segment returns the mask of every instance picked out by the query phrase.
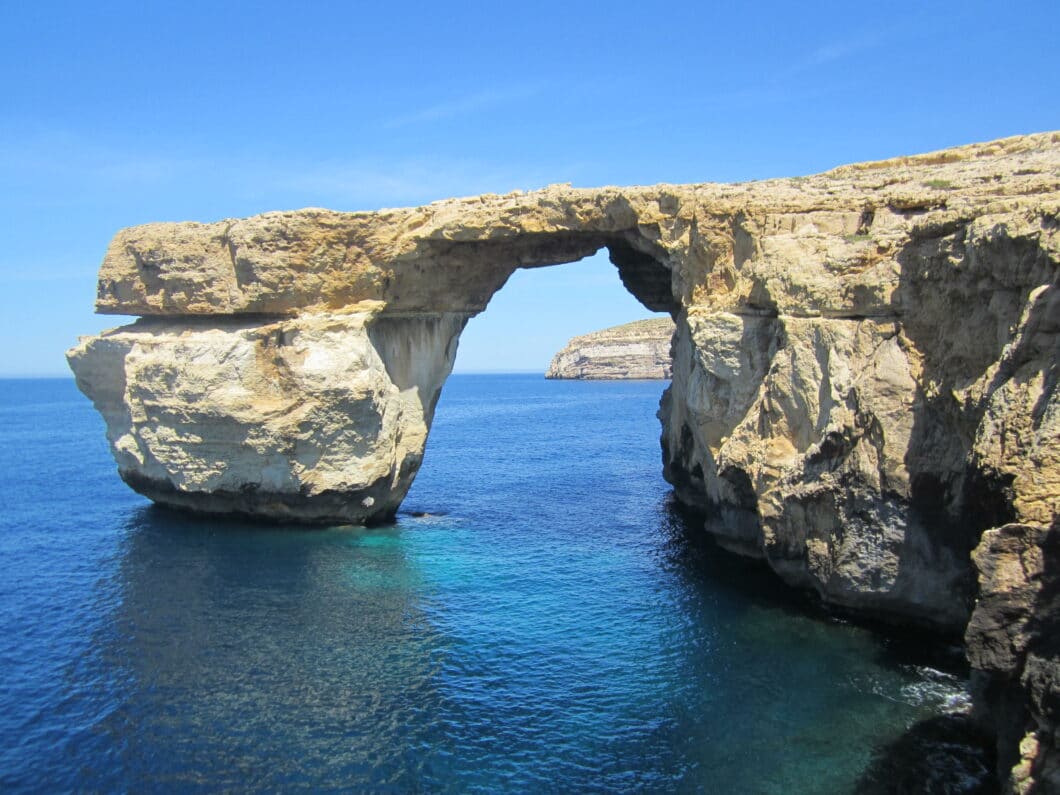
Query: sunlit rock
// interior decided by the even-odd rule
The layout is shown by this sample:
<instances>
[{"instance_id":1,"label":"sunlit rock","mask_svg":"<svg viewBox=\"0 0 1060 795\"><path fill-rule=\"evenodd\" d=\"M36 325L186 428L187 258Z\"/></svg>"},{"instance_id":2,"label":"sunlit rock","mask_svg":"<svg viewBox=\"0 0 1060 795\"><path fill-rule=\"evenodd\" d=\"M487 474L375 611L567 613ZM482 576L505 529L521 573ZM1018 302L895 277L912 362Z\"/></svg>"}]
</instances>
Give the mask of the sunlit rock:
<instances>
[{"instance_id":1,"label":"sunlit rock","mask_svg":"<svg viewBox=\"0 0 1060 795\"><path fill-rule=\"evenodd\" d=\"M973 627L977 646L1007 643L985 613L999 603L995 554L1012 555L990 539L1024 526L1029 550L1060 511L1060 133L1046 133L842 168L810 177L743 183L588 189L553 186L534 192L441 201L424 207L360 213L302 210L206 224L150 224L117 234L100 269L96 310L146 319L82 342L69 353L79 384L103 414L121 477L156 501L200 511L313 521L371 522L392 516L419 466L436 399L453 362L459 332L517 269L574 262L606 247L624 285L649 309L674 317L672 381L660 408L665 473L681 500L704 511L706 528L731 550L761 558L789 583L816 591L824 601L861 613L959 634L982 592ZM1055 769L1056 644L1036 646L1034 669L1009 670L977 652L972 660L989 687L1011 687L1018 702L1003 759L1019 760L1012 781L1024 783ZM1040 623L1053 607L1039 598L1019 608ZM1056 559L1043 556L1041 578L1055 577Z\"/></svg>"},{"instance_id":2,"label":"sunlit rock","mask_svg":"<svg viewBox=\"0 0 1060 795\"><path fill-rule=\"evenodd\" d=\"M671 374L670 348L674 329L674 323L668 318L652 318L612 327L572 338L563 349L555 354L546 372L546 379L668 379Z\"/></svg>"}]
</instances>

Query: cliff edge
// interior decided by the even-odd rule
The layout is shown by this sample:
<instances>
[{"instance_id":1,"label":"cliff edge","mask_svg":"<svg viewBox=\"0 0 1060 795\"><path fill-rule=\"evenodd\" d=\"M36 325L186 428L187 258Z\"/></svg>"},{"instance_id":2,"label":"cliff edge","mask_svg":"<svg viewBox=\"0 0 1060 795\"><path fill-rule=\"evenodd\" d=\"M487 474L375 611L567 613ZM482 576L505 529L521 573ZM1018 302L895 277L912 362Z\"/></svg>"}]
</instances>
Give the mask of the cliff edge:
<instances>
[{"instance_id":1,"label":"cliff edge","mask_svg":"<svg viewBox=\"0 0 1060 795\"><path fill-rule=\"evenodd\" d=\"M67 354L80 386L102 413L119 474L130 486L158 502L204 512L312 522L377 522L392 518L419 468L438 396L453 363L460 331L517 269L574 262L606 247L625 287L650 311L669 313L675 322L672 381L660 404L664 473L681 501L702 511L704 528L730 550L760 558L785 581L849 611L967 637L979 711L996 730L1009 788L1059 791L1060 650L1055 645L1056 522L1060 499L1060 133L1043 133L834 169L814 176L743 183L583 189L566 186L437 202L423 207L352 213L310 209L208 223L154 223L118 232L100 268L96 302L98 312L142 316L135 323L82 340Z\"/></svg>"},{"instance_id":2,"label":"cliff edge","mask_svg":"<svg viewBox=\"0 0 1060 795\"><path fill-rule=\"evenodd\" d=\"M675 326L670 318L651 318L608 328L572 338L563 349L554 356L544 376L550 379L575 379L596 380L619 379L669 379L672 373L670 346Z\"/></svg>"}]
</instances>

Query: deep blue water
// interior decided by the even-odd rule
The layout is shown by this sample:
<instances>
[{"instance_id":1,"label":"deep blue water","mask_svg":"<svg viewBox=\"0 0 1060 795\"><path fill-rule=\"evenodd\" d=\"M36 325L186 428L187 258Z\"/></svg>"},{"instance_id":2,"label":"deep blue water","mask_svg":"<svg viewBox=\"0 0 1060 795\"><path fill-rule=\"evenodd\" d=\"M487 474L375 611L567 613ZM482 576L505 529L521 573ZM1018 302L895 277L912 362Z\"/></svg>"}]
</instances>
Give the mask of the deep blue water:
<instances>
[{"instance_id":1,"label":"deep blue water","mask_svg":"<svg viewBox=\"0 0 1060 795\"><path fill-rule=\"evenodd\" d=\"M540 376L453 376L444 390L423 467L395 527L310 530L195 519L151 506L120 483L106 445L102 421L69 380L0 382L0 789L51 791L335 790L413 792L674 791L807 793L852 791L874 749L963 696L959 679L912 662L870 631L817 616L760 569L715 551L669 510L669 489L661 477L656 412L661 383L544 381Z\"/></svg>"}]
</instances>

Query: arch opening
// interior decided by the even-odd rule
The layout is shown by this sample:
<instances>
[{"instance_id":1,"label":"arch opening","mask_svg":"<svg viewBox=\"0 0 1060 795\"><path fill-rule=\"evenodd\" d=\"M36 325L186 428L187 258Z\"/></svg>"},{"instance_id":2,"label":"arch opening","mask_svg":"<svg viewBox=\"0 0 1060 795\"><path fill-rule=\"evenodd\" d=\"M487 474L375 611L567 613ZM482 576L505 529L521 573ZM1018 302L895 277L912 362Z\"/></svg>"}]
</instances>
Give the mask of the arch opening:
<instances>
[{"instance_id":1,"label":"arch opening","mask_svg":"<svg viewBox=\"0 0 1060 795\"><path fill-rule=\"evenodd\" d=\"M552 360L573 338L636 321L665 315L667 306L658 296L669 291L669 270L653 260L648 265L635 262L629 246L613 244L576 261L557 266L541 265L514 268L502 287L495 292L484 310L471 317L460 337L454 373L515 372L544 373ZM623 265L616 265L616 251L620 249Z\"/></svg>"},{"instance_id":2,"label":"arch opening","mask_svg":"<svg viewBox=\"0 0 1060 795\"><path fill-rule=\"evenodd\" d=\"M503 287L515 270L541 268L578 262L606 249L623 285L646 308L653 312L667 312L675 317L680 310L666 251L634 230L621 232L571 232L523 233L483 240L430 240L420 256L432 263L429 283L423 284L425 272L417 267L404 268L387 296L393 313L412 311L436 311L440 307L450 307L454 310L465 309L470 316L482 312L494 294ZM416 286L409 284L415 278Z\"/></svg>"},{"instance_id":3,"label":"arch opening","mask_svg":"<svg viewBox=\"0 0 1060 795\"><path fill-rule=\"evenodd\" d=\"M585 468L616 461L614 450L637 450L641 460L653 461L652 474L661 481L658 467L660 428L656 407L669 384L669 378L616 378L608 385L595 378L545 378L550 361L575 337L636 321L669 316L657 295L669 290L670 270L623 241L613 239L584 258L565 263L541 262L514 268L483 311L469 318L459 337L453 369L431 401L431 428L420 466L400 514L408 517L462 512L471 501L500 498L515 487L546 502L570 472L556 470L546 475L532 476L520 454L519 434L547 434L557 446L582 448ZM437 479L450 460L471 454L488 475L455 491ZM634 424L608 423L603 418L617 406L630 407L621 397L633 399L639 413ZM455 433L472 415L487 444ZM563 419L574 404L585 410L580 424Z\"/></svg>"}]
</instances>

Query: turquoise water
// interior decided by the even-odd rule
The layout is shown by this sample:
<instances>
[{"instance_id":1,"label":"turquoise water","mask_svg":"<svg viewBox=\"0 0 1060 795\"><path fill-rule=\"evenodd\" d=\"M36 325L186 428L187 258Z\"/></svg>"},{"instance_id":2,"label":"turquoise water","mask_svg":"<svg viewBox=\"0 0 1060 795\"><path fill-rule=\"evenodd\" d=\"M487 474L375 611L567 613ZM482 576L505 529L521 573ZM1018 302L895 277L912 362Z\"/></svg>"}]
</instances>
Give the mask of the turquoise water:
<instances>
[{"instance_id":1,"label":"turquoise water","mask_svg":"<svg viewBox=\"0 0 1060 795\"><path fill-rule=\"evenodd\" d=\"M120 484L107 451L102 423L70 381L0 381L0 435L4 444L0 550L0 782L5 790L48 791L346 790L388 792L684 791L789 793L852 792L875 750L916 722L962 703L964 683L866 630L823 617L757 567L718 552L673 512L660 471L656 410L662 384L555 382L535 376L453 376L444 390L423 468L395 526L374 529L265 527L198 519L155 508Z\"/></svg>"}]
</instances>

